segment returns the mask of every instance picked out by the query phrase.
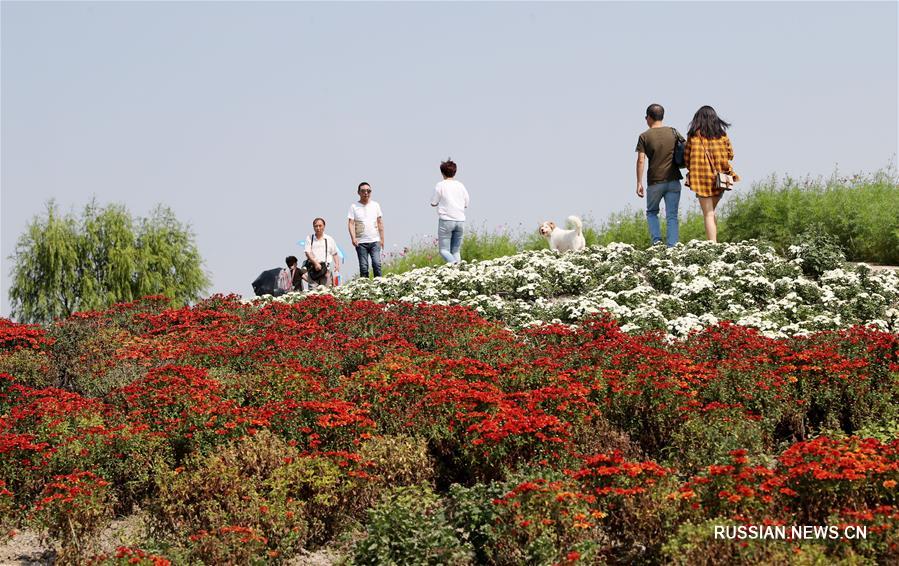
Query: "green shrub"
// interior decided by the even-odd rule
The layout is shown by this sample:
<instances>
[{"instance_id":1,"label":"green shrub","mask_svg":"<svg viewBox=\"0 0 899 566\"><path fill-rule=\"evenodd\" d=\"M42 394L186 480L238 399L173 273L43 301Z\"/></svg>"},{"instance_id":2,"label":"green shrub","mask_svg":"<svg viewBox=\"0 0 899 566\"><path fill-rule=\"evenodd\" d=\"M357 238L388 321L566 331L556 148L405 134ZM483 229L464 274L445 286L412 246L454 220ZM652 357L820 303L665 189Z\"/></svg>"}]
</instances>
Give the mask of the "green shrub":
<instances>
[{"instance_id":1,"label":"green shrub","mask_svg":"<svg viewBox=\"0 0 899 566\"><path fill-rule=\"evenodd\" d=\"M511 488L506 482L492 482L487 484L479 483L469 487L454 483L449 487L448 519L461 535L462 540L466 541L472 546L477 564L489 564L496 563L495 556L500 531L496 526L503 510L492 502L498 500L507 494Z\"/></svg>"},{"instance_id":2,"label":"green shrub","mask_svg":"<svg viewBox=\"0 0 899 566\"><path fill-rule=\"evenodd\" d=\"M9 532L18 522L19 509L16 503L13 493L8 489L5 481L0 478L0 532Z\"/></svg>"},{"instance_id":3,"label":"green shrub","mask_svg":"<svg viewBox=\"0 0 899 566\"><path fill-rule=\"evenodd\" d=\"M493 233L488 231L485 225L480 228L466 229L461 250L462 259L466 261L492 259L517 253L519 248L518 239L508 228L500 228L498 232Z\"/></svg>"},{"instance_id":4,"label":"green shrub","mask_svg":"<svg viewBox=\"0 0 899 566\"><path fill-rule=\"evenodd\" d=\"M386 253L384 259L382 266L382 272L386 275L400 273L423 267L435 267L445 263L439 253L436 241L432 242L424 242L414 243L408 247L406 247L402 253L396 254Z\"/></svg>"},{"instance_id":5,"label":"green shrub","mask_svg":"<svg viewBox=\"0 0 899 566\"><path fill-rule=\"evenodd\" d=\"M748 418L742 409L721 408L702 412L693 415L673 434L672 443L664 451L672 465L682 473L694 473L710 465L729 463L732 450L747 449L753 454L761 454L767 452L766 448L770 447L771 439L767 438L759 422Z\"/></svg>"},{"instance_id":6,"label":"green shrub","mask_svg":"<svg viewBox=\"0 0 899 566\"><path fill-rule=\"evenodd\" d=\"M60 387L91 397L102 397L112 389L126 385L144 376L146 371L137 365L123 362L115 359L115 353L132 337L131 333L97 317L62 319L52 327L49 334L55 341L50 350L56 384Z\"/></svg>"},{"instance_id":7,"label":"green shrub","mask_svg":"<svg viewBox=\"0 0 899 566\"><path fill-rule=\"evenodd\" d=\"M7 373L15 378L15 382L37 388L52 387L55 383L55 375L52 369L52 359L44 352L31 349L20 349L6 355L0 356L0 373Z\"/></svg>"},{"instance_id":8,"label":"green shrub","mask_svg":"<svg viewBox=\"0 0 899 566\"><path fill-rule=\"evenodd\" d=\"M158 493L149 506L155 529L189 549L192 556L207 563L249 563L290 556L302 547L308 536L306 510L307 502L289 497L293 486L283 478L289 474L280 470L287 462L297 458L298 453L282 440L264 430L252 437L238 440L208 456L195 455L187 460L184 467L173 470L160 470L157 476Z\"/></svg>"},{"instance_id":9,"label":"green shrub","mask_svg":"<svg viewBox=\"0 0 899 566\"><path fill-rule=\"evenodd\" d=\"M35 507L31 519L31 525L45 532L60 545L57 552L57 564L77 564L96 550L100 532L112 520L113 496L108 482L90 472L78 471L70 474L57 476L45 486L39 502Z\"/></svg>"},{"instance_id":10,"label":"green shrub","mask_svg":"<svg viewBox=\"0 0 899 566\"><path fill-rule=\"evenodd\" d=\"M488 563L505 565L524 564L557 564L572 560L574 556L582 559L597 558L600 544L608 542L598 522L605 515L590 506L594 498L582 492L576 481L558 472L547 469L532 469L516 475L507 482L476 485L470 489L456 487L452 492L453 498L451 509L454 524L463 529L481 557Z\"/></svg>"},{"instance_id":11,"label":"green shrub","mask_svg":"<svg viewBox=\"0 0 899 566\"><path fill-rule=\"evenodd\" d=\"M796 244L789 247L787 257L799 262L804 274L809 277L818 278L827 271L843 267L845 263L845 256L836 237L826 232L826 227L819 225L806 230L796 238Z\"/></svg>"},{"instance_id":12,"label":"green shrub","mask_svg":"<svg viewBox=\"0 0 899 566\"><path fill-rule=\"evenodd\" d=\"M599 454L585 458L582 468L573 474L580 481L579 492L597 496L593 508L600 512L595 516L602 533L616 543L604 551L612 563L657 563L661 547L682 519L682 511L677 492L681 483L673 474L673 470L665 468L653 461L626 460L619 454Z\"/></svg>"},{"instance_id":13,"label":"green shrub","mask_svg":"<svg viewBox=\"0 0 899 566\"><path fill-rule=\"evenodd\" d=\"M57 446L48 462L50 468L62 474L77 468L88 468L110 481L115 495L117 513L129 513L135 505L139 505L154 489L154 468L160 465L166 465L173 460L168 441L147 431L126 426L114 432L110 426L91 426L85 422L66 442Z\"/></svg>"},{"instance_id":14,"label":"green shrub","mask_svg":"<svg viewBox=\"0 0 899 566\"><path fill-rule=\"evenodd\" d=\"M899 263L899 190L895 168L890 168L866 175L857 175L847 178L834 175L829 180L813 179L796 180L790 177L779 180L773 177L756 185L748 192L734 191L734 196L725 203L724 217L726 226L719 230L722 241L735 241L758 239L772 242L782 254L796 242L797 235L807 232L817 226L823 226L827 233L834 237L850 261L865 261L894 265Z\"/></svg>"},{"instance_id":15,"label":"green shrub","mask_svg":"<svg viewBox=\"0 0 899 566\"><path fill-rule=\"evenodd\" d=\"M456 538L454 530L447 520L440 499L430 488L421 486L405 486L390 490L383 497L381 503L370 511L365 537L356 543L354 558L356 563L366 565L468 564L472 562L471 546L462 543Z\"/></svg>"},{"instance_id":16,"label":"green shrub","mask_svg":"<svg viewBox=\"0 0 899 566\"><path fill-rule=\"evenodd\" d=\"M265 489L270 490L270 500L283 502L299 501L303 503L308 540L305 545L317 545L331 539L334 535L342 532L348 519L353 520L360 516L363 498L360 494L367 483L364 479L355 480L336 464L327 458L312 456L293 459L274 470L271 476L265 483Z\"/></svg>"},{"instance_id":17,"label":"green shrub","mask_svg":"<svg viewBox=\"0 0 899 566\"><path fill-rule=\"evenodd\" d=\"M769 540L743 540L715 538L715 527L734 527L739 524L724 518L717 518L694 524L689 522L682 524L677 531L661 548L666 563L675 566L689 566L700 564L707 566L753 566L757 564L787 564L799 566L827 566L835 564L862 564L866 561L837 562L834 557L826 555L824 546L817 541L801 544L789 541Z\"/></svg>"},{"instance_id":18,"label":"green shrub","mask_svg":"<svg viewBox=\"0 0 899 566\"><path fill-rule=\"evenodd\" d=\"M425 439L400 435L395 436L376 436L365 441L359 449L360 460L369 479L365 487L373 500L380 495L380 491L391 487L422 484L430 484L434 478L434 469Z\"/></svg>"}]
</instances>

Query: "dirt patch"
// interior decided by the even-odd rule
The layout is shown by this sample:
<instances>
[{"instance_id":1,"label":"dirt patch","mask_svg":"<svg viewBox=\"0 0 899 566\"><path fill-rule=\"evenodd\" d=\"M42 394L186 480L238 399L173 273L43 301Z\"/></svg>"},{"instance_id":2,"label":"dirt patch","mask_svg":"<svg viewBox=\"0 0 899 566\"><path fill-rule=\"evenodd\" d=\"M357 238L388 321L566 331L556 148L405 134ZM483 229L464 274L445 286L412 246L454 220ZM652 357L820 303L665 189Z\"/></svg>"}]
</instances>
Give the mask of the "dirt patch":
<instances>
[{"instance_id":1,"label":"dirt patch","mask_svg":"<svg viewBox=\"0 0 899 566\"><path fill-rule=\"evenodd\" d=\"M342 556L338 553L325 549L314 552L303 552L286 563L290 566L331 566L338 563L338 561Z\"/></svg>"},{"instance_id":2,"label":"dirt patch","mask_svg":"<svg viewBox=\"0 0 899 566\"><path fill-rule=\"evenodd\" d=\"M51 543L44 544L41 539L40 533L29 530L16 531L15 536L5 541L0 547L0 565L37 565L52 564L55 557L55 550ZM113 520L110 524L100 535L98 552L110 554L114 554L117 548L121 546L133 546L138 545L145 532L145 516L139 512L127 517Z\"/></svg>"},{"instance_id":3,"label":"dirt patch","mask_svg":"<svg viewBox=\"0 0 899 566\"><path fill-rule=\"evenodd\" d=\"M17 531L12 538L5 541L0 547L0 564L7 565L37 565L52 564L55 554L50 547L44 546L41 542L39 534L33 531Z\"/></svg>"},{"instance_id":4,"label":"dirt patch","mask_svg":"<svg viewBox=\"0 0 899 566\"><path fill-rule=\"evenodd\" d=\"M14 537L4 540L0 546L0 566L46 566L53 565L56 553L52 545L43 544L39 533L31 530L16 531ZM100 535L98 552L113 555L119 546L140 547L141 539L146 535L146 515L140 512L124 518L114 520ZM326 548L313 552L304 551L287 562L291 566L331 566L338 563L343 556L338 552Z\"/></svg>"}]
</instances>

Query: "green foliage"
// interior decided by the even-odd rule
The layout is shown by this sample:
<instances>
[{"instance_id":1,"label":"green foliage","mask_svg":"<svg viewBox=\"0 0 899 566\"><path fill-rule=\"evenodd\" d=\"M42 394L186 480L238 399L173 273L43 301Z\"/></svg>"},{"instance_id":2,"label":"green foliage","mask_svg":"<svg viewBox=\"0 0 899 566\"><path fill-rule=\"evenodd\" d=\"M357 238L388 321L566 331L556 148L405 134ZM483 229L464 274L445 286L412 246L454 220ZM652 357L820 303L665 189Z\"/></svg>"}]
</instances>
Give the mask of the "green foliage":
<instances>
[{"instance_id":1,"label":"green foliage","mask_svg":"<svg viewBox=\"0 0 899 566\"><path fill-rule=\"evenodd\" d=\"M14 377L18 383L38 388L42 388L55 385L54 373L51 369L52 359L44 352L27 349L21 349L0 357L0 373L6 373Z\"/></svg>"},{"instance_id":2,"label":"green foliage","mask_svg":"<svg viewBox=\"0 0 899 566\"><path fill-rule=\"evenodd\" d=\"M485 226L480 229L466 229L460 254L465 261L492 259L517 253L519 246L516 236L507 228L502 228L496 233L489 232Z\"/></svg>"},{"instance_id":3,"label":"green foliage","mask_svg":"<svg viewBox=\"0 0 899 566\"><path fill-rule=\"evenodd\" d=\"M899 440L899 418L893 417L886 417L881 420L876 421L854 433L858 436L864 438L875 438L882 442L887 443Z\"/></svg>"},{"instance_id":4,"label":"green foliage","mask_svg":"<svg viewBox=\"0 0 899 566\"><path fill-rule=\"evenodd\" d=\"M435 267L445 263L439 253L436 238L429 240L422 239L412 242L399 253L391 252L385 252L383 256L382 271L385 275L390 274L402 273L421 267Z\"/></svg>"},{"instance_id":5,"label":"green foliage","mask_svg":"<svg viewBox=\"0 0 899 566\"><path fill-rule=\"evenodd\" d=\"M724 518L717 518L695 524L688 522L680 526L676 534L669 539L662 548L666 564L681 566L700 564L708 566L746 566L760 564L789 564L799 566L827 566L837 564L862 564L866 561L837 561L834 556L825 554L824 546L817 541L801 544L796 542L773 540L746 540L715 538L715 527L735 527L739 524Z\"/></svg>"},{"instance_id":6,"label":"green foliage","mask_svg":"<svg viewBox=\"0 0 899 566\"><path fill-rule=\"evenodd\" d=\"M13 493L7 489L6 482L0 478L0 532L8 532L16 524L19 514Z\"/></svg>"},{"instance_id":7,"label":"green foliage","mask_svg":"<svg viewBox=\"0 0 899 566\"><path fill-rule=\"evenodd\" d=\"M668 453L672 464L684 473L690 472L694 473L712 464L727 464L731 459L730 451L741 449L747 449L754 454L764 453L771 446L770 438L766 440L762 425L758 422L747 418L741 409L716 409L701 412L692 416L672 435L672 444L663 451Z\"/></svg>"},{"instance_id":8,"label":"green foliage","mask_svg":"<svg viewBox=\"0 0 899 566\"><path fill-rule=\"evenodd\" d=\"M453 483L449 489L448 518L452 524L472 546L478 564L496 563L495 556L500 532L496 525L504 509L495 505L492 501L501 499L512 488L505 482L492 482L488 484L479 483L469 487Z\"/></svg>"},{"instance_id":9,"label":"green foliage","mask_svg":"<svg viewBox=\"0 0 899 566\"><path fill-rule=\"evenodd\" d=\"M605 245L615 242L621 242L630 244L642 249L648 248L651 244L646 217L644 210L633 210L629 209L623 212L612 213L606 221L597 229L596 244ZM701 213L696 210L684 211L690 197L685 192L681 202L680 210L679 229L680 242L685 242L696 239L705 240L705 233L703 219ZM666 233L667 228L665 218L660 218L662 235Z\"/></svg>"},{"instance_id":10,"label":"green foliage","mask_svg":"<svg viewBox=\"0 0 899 566\"><path fill-rule=\"evenodd\" d=\"M51 200L43 217L35 217L18 240L13 259L12 282L9 293L12 315L24 322L47 322L79 311L104 308L117 302L128 301L147 295L164 295L173 307L197 300L210 283L201 266L201 260L192 231L178 221L171 210L159 205L149 218L135 220L122 205L101 206L92 200L77 218L74 214L61 215Z\"/></svg>"},{"instance_id":11,"label":"green foliage","mask_svg":"<svg viewBox=\"0 0 899 566\"><path fill-rule=\"evenodd\" d=\"M359 453L362 462L372 481L383 489L394 486L422 484L432 482L434 475L434 470L428 451L427 443L424 439L401 435L394 436L378 436L367 440L362 444Z\"/></svg>"},{"instance_id":12,"label":"green foliage","mask_svg":"<svg viewBox=\"0 0 899 566\"><path fill-rule=\"evenodd\" d=\"M92 397L101 397L111 390L128 384L144 376L147 370L125 360L112 366L100 360L107 360L113 357L117 349L128 342L132 335L114 324L110 324L98 318L70 318L57 321L47 332L55 341L50 347L53 361L51 372L55 379L55 385Z\"/></svg>"},{"instance_id":13,"label":"green foliage","mask_svg":"<svg viewBox=\"0 0 899 566\"><path fill-rule=\"evenodd\" d=\"M827 180L799 180L787 177L780 181L773 177L745 193L735 191L727 204L724 219L726 225L718 228L722 241L738 241L750 239L767 240L784 253L796 240L796 236L823 226L829 235L833 236L850 261L865 261L894 265L899 263L899 188L895 168L889 168L869 175L857 175L847 178L835 175Z\"/></svg>"},{"instance_id":14,"label":"green foliage","mask_svg":"<svg viewBox=\"0 0 899 566\"><path fill-rule=\"evenodd\" d=\"M369 512L369 521L365 537L356 544L354 559L357 564L367 565L467 564L472 561L471 547L462 544L456 537L454 530L447 520L440 498L428 487L408 486L394 489L386 493L381 502Z\"/></svg>"},{"instance_id":15,"label":"green foliage","mask_svg":"<svg viewBox=\"0 0 899 566\"><path fill-rule=\"evenodd\" d=\"M533 564L545 565L570 563L570 556L576 555L586 563L590 563L588 559L597 557L600 544L606 541L595 520L604 514L593 510L575 481L558 472L543 468L534 468L515 475L508 481L474 485L470 489L457 485L451 486L449 512L453 524L473 546L479 563L500 565Z\"/></svg>"},{"instance_id":16,"label":"green foliage","mask_svg":"<svg viewBox=\"0 0 899 566\"><path fill-rule=\"evenodd\" d=\"M255 436L235 442L215 454L190 457L184 467L173 470L160 469L157 478L158 493L149 505L156 530L173 538L175 543L186 546L194 558L213 564L234 563L264 563L265 559L294 554L307 540L306 502L290 496L290 470L285 470L285 460L291 461L299 455L282 440L263 430Z\"/></svg>"},{"instance_id":17,"label":"green foliage","mask_svg":"<svg viewBox=\"0 0 899 566\"><path fill-rule=\"evenodd\" d=\"M63 476L58 476L51 482L47 484L31 517L31 524L41 530L60 543L56 564L78 564L96 549L98 534L112 519L113 496L108 482L89 472L77 472Z\"/></svg>"},{"instance_id":18,"label":"green foliage","mask_svg":"<svg viewBox=\"0 0 899 566\"><path fill-rule=\"evenodd\" d=\"M797 239L797 244L789 247L789 256L796 259L800 264L805 275L814 278L818 278L827 271L845 266L845 256L835 236L827 233L826 227L818 225L802 233Z\"/></svg>"}]
</instances>

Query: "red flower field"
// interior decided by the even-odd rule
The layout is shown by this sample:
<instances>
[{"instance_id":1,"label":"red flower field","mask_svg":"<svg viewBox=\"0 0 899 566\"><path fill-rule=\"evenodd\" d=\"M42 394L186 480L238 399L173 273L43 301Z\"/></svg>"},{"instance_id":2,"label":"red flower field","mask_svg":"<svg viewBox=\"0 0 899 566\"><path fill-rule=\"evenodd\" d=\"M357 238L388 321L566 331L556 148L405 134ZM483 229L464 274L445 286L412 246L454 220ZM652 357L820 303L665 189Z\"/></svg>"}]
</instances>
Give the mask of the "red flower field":
<instances>
[{"instance_id":1,"label":"red flower field","mask_svg":"<svg viewBox=\"0 0 899 566\"><path fill-rule=\"evenodd\" d=\"M331 546L365 564L386 559L375 535L382 526L394 534L391 551L454 562L491 563L783 563L795 560L899 562L899 336L861 327L788 339L767 339L754 330L724 323L671 343L663 334L628 335L607 317L593 318L577 328L550 325L514 332L460 307L339 301L325 296L260 308L217 295L193 307L169 311L153 297L102 312L81 313L45 329L0 320L0 517L3 528L34 528L52 537L61 563L278 563L303 550ZM794 540L715 539L715 525L824 525L864 527L865 537ZM95 539L112 518L137 512L146 513L150 527L143 545L100 554ZM416 503L424 507L407 526L402 512ZM405 488L421 490L422 497L406 497Z\"/></svg>"}]
</instances>

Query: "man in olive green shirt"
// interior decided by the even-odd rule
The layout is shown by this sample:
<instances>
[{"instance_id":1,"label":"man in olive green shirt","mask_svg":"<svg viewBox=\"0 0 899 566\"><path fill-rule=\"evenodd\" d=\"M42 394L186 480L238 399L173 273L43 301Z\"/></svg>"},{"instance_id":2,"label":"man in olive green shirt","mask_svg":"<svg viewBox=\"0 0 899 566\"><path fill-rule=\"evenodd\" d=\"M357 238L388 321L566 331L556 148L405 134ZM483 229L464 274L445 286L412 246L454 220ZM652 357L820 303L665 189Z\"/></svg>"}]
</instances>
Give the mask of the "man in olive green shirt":
<instances>
[{"instance_id":1,"label":"man in olive green shirt","mask_svg":"<svg viewBox=\"0 0 899 566\"><path fill-rule=\"evenodd\" d=\"M679 242L678 210L681 187L680 180L682 176L678 167L674 166L673 159L676 142L679 136L674 129L663 125L664 109L660 104L651 104L647 109L645 118L649 128L639 136L636 148L638 154L636 165L637 185L636 192L639 197L647 199L646 214L652 244L662 243L661 228L658 216L661 202L664 199L666 210L666 240L669 248ZM647 173L647 186L644 192L643 176L645 163L648 156L649 162Z\"/></svg>"}]
</instances>

